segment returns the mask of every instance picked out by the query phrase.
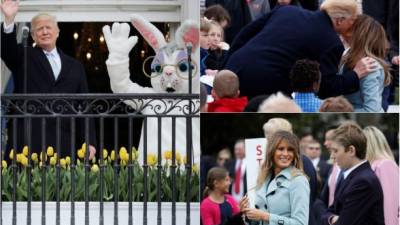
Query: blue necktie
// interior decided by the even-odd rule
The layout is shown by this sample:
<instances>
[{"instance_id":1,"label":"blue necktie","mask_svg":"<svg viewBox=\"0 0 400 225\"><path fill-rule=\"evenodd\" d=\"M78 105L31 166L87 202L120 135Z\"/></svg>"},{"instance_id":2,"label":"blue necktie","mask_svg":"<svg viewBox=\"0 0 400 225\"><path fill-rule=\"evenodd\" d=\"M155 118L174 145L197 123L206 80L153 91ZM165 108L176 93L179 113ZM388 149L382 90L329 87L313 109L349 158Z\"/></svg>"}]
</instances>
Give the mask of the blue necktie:
<instances>
[{"instance_id":1,"label":"blue necktie","mask_svg":"<svg viewBox=\"0 0 400 225\"><path fill-rule=\"evenodd\" d=\"M54 54L47 52L46 55L48 59L52 69L54 77L56 78L54 79L57 79L59 75L60 71L60 69L56 62Z\"/></svg>"}]
</instances>

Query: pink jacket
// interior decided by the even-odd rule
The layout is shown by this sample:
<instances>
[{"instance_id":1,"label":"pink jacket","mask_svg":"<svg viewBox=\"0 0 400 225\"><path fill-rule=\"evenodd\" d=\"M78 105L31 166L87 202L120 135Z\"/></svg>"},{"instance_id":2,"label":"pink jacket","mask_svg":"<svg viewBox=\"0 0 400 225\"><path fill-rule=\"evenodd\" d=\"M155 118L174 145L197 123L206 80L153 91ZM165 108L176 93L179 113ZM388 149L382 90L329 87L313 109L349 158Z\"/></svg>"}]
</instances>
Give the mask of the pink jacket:
<instances>
[{"instance_id":1,"label":"pink jacket","mask_svg":"<svg viewBox=\"0 0 400 225\"><path fill-rule=\"evenodd\" d=\"M399 219L398 215L399 211L399 168L394 161L386 159L382 160L377 160L373 161L371 167L373 171L374 171L380 182L382 187L384 199L384 211L385 225L399 225Z\"/></svg>"},{"instance_id":2,"label":"pink jacket","mask_svg":"<svg viewBox=\"0 0 400 225\"><path fill-rule=\"evenodd\" d=\"M209 198L211 197L207 197L201 202L201 206L200 211L202 223L204 225L216 225L221 223L221 217L220 213L219 204L214 202ZM226 194L225 197L227 202L231 205L233 214L234 215L240 212L238 205L234 199L231 195Z\"/></svg>"}]
</instances>

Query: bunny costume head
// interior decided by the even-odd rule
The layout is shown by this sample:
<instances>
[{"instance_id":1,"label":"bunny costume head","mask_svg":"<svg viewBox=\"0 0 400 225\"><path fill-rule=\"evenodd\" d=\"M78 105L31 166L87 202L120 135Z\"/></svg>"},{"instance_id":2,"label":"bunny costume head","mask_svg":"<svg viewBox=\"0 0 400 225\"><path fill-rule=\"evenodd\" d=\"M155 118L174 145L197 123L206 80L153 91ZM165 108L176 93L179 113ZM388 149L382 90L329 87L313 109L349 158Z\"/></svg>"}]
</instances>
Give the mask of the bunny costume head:
<instances>
[{"instance_id":1,"label":"bunny costume head","mask_svg":"<svg viewBox=\"0 0 400 225\"><path fill-rule=\"evenodd\" d=\"M175 36L175 42L167 43L163 35L156 27L140 16L134 15L132 17L132 24L140 33L153 49L156 53L151 63L151 83L156 92L183 93L188 93L189 81L189 66L192 70L192 93L199 93L199 69L197 63L199 59L198 53L199 39L199 29L197 24L193 21L186 21L177 29ZM187 46L192 45L192 50L191 55L192 61L189 65Z\"/></svg>"}]
</instances>

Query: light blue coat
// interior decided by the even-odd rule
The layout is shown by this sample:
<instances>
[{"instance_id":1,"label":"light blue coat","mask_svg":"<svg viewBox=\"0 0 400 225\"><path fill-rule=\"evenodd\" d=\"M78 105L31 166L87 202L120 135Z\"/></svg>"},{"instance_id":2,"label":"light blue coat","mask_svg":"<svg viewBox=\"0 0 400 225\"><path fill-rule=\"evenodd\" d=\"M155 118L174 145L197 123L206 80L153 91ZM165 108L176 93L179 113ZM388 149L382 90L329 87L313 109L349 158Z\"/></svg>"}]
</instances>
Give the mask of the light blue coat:
<instances>
[{"instance_id":1,"label":"light blue coat","mask_svg":"<svg viewBox=\"0 0 400 225\"><path fill-rule=\"evenodd\" d=\"M271 182L271 176L268 176L262 187L256 191L256 207L264 211L270 212L269 223L265 221L259 224L280 225L308 225L310 192L309 182L305 176L303 175L292 176L293 167L288 167L280 172Z\"/></svg>"},{"instance_id":2,"label":"light blue coat","mask_svg":"<svg viewBox=\"0 0 400 225\"><path fill-rule=\"evenodd\" d=\"M359 91L344 96L353 106L355 112L384 112L382 105L382 95L384 87L384 80L385 76L383 68L380 64L376 71L370 73L364 77L360 81L360 87Z\"/></svg>"}]
</instances>

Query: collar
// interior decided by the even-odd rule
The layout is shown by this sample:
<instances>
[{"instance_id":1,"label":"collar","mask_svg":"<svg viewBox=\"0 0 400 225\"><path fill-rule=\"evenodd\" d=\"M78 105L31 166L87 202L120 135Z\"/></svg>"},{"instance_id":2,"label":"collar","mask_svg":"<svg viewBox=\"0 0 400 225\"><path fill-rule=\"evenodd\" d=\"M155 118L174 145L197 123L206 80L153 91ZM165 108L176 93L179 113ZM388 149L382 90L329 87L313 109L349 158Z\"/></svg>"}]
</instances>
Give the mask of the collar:
<instances>
[{"instance_id":1,"label":"collar","mask_svg":"<svg viewBox=\"0 0 400 225\"><path fill-rule=\"evenodd\" d=\"M292 174L291 174L293 167L294 166L290 166L290 167L284 169L279 173L275 176L275 178L271 180L271 175L268 176L265 181L261 187L261 188L256 191L257 195L258 195L263 198L275 192L277 188L284 187L288 187L290 184L289 180L292 178Z\"/></svg>"},{"instance_id":2,"label":"collar","mask_svg":"<svg viewBox=\"0 0 400 225\"><path fill-rule=\"evenodd\" d=\"M45 54L45 55L50 54L52 54L54 56L58 56L57 48L52 49L51 51L47 51L42 49Z\"/></svg>"},{"instance_id":3,"label":"collar","mask_svg":"<svg viewBox=\"0 0 400 225\"><path fill-rule=\"evenodd\" d=\"M366 160L364 160L354 166L350 168L343 172L344 179L346 179L350 173L356 169L358 167L364 163L368 161Z\"/></svg>"}]
</instances>

